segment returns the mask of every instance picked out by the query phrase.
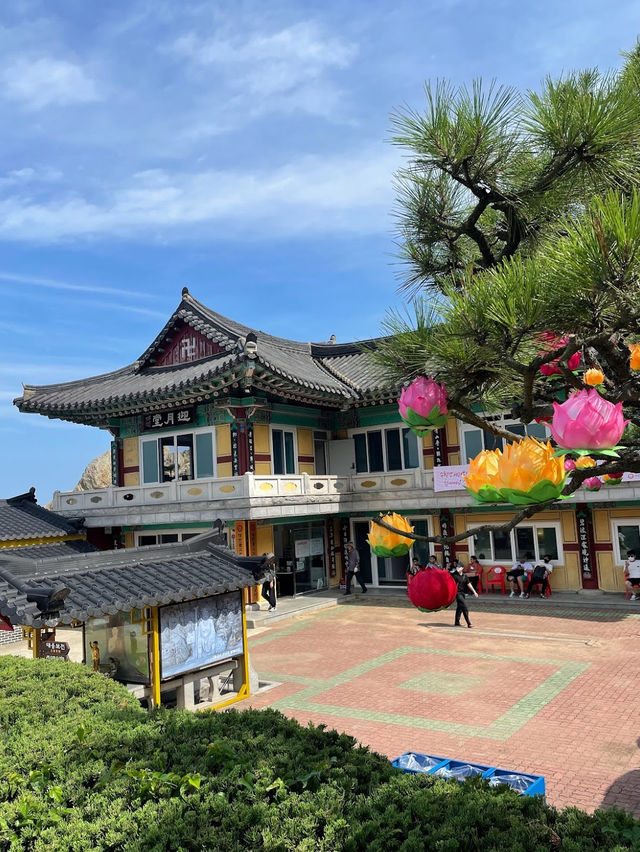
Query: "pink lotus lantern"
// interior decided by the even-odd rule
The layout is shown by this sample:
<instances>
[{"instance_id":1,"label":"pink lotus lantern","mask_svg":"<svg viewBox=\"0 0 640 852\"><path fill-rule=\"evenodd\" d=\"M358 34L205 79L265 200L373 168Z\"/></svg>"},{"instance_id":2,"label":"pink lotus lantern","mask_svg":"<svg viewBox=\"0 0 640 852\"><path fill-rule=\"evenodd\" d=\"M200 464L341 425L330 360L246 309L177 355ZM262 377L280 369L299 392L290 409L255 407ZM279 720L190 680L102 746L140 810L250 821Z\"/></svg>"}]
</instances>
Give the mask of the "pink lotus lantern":
<instances>
[{"instance_id":1,"label":"pink lotus lantern","mask_svg":"<svg viewBox=\"0 0 640 852\"><path fill-rule=\"evenodd\" d=\"M599 477L595 476L594 477L590 477L584 480L582 484L584 488L588 491L595 492L600 490L602 486L602 481Z\"/></svg>"},{"instance_id":2,"label":"pink lotus lantern","mask_svg":"<svg viewBox=\"0 0 640 852\"><path fill-rule=\"evenodd\" d=\"M553 332L547 331L542 333L538 337L546 351L552 351L567 345L569 341L569 337L559 337ZM544 376L549 377L556 374L561 375L562 373L558 365L561 358L558 358L550 362L541 366L540 371ZM578 351L569 358L567 364L569 370L573 371L577 369L581 362L581 352Z\"/></svg>"},{"instance_id":3,"label":"pink lotus lantern","mask_svg":"<svg viewBox=\"0 0 640 852\"><path fill-rule=\"evenodd\" d=\"M420 376L413 381L408 387L403 390L398 401L399 405L399 412L402 419L416 435L422 436L428 430L442 427L446 421L448 413L447 402L448 398L445 386L440 385L431 378Z\"/></svg>"},{"instance_id":4,"label":"pink lotus lantern","mask_svg":"<svg viewBox=\"0 0 640 852\"><path fill-rule=\"evenodd\" d=\"M552 437L564 451L570 451L580 455L586 455L590 452L597 452L604 455L617 456L618 443L628 422L623 418L622 403L613 404L600 395L596 389L585 389L571 395L567 401L561 404L553 402L554 412L551 428Z\"/></svg>"},{"instance_id":5,"label":"pink lotus lantern","mask_svg":"<svg viewBox=\"0 0 640 852\"><path fill-rule=\"evenodd\" d=\"M573 459L569 458L565 458L564 461L564 467L565 471L569 472L575 469L576 467L576 463Z\"/></svg>"}]
</instances>

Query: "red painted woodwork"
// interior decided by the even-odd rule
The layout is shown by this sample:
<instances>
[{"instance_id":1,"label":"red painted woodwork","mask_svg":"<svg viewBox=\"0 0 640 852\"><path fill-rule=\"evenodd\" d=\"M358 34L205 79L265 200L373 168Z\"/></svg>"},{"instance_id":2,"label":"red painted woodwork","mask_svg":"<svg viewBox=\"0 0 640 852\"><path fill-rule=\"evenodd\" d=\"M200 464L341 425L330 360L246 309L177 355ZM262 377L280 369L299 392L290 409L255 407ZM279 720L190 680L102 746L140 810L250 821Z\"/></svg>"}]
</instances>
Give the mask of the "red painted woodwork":
<instances>
[{"instance_id":1,"label":"red painted woodwork","mask_svg":"<svg viewBox=\"0 0 640 852\"><path fill-rule=\"evenodd\" d=\"M205 337L202 333L183 323L180 327L173 330L170 337L165 340L164 350L155 361L155 366L169 366L186 363L215 355L224 351L222 347Z\"/></svg>"}]
</instances>

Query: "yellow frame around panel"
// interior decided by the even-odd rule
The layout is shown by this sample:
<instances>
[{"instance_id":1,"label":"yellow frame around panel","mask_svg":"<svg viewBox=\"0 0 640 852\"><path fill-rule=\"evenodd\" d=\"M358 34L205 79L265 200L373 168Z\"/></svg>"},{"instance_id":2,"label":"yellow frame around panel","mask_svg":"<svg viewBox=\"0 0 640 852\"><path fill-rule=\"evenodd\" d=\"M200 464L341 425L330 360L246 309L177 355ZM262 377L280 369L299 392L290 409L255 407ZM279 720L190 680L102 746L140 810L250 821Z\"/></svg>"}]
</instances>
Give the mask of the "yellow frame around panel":
<instances>
[{"instance_id":1,"label":"yellow frame around panel","mask_svg":"<svg viewBox=\"0 0 640 852\"><path fill-rule=\"evenodd\" d=\"M158 607L152 607L150 621L151 628L152 654L151 683L151 693L152 703L154 707L159 707L161 703L160 659L160 645L159 628Z\"/></svg>"},{"instance_id":2,"label":"yellow frame around panel","mask_svg":"<svg viewBox=\"0 0 640 852\"><path fill-rule=\"evenodd\" d=\"M246 612L243 599L242 610L242 618L243 640L244 653L242 660L243 683L237 695L231 698L216 704L209 708L203 712L208 712L218 710L242 700L247 699L250 695L249 662L246 617Z\"/></svg>"}]
</instances>

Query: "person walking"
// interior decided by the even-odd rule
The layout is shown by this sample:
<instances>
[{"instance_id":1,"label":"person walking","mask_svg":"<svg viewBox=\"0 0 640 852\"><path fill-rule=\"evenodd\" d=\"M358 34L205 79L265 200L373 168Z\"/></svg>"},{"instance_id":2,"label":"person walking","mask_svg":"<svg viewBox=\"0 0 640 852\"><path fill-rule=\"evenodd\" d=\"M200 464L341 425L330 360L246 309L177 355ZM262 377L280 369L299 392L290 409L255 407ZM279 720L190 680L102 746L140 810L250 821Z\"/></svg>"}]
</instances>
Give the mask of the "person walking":
<instances>
[{"instance_id":1,"label":"person walking","mask_svg":"<svg viewBox=\"0 0 640 852\"><path fill-rule=\"evenodd\" d=\"M263 563L263 579L261 595L269 604L269 612L273 611L276 607L275 584L275 571L274 567L275 557L273 553L267 553Z\"/></svg>"},{"instance_id":2,"label":"person walking","mask_svg":"<svg viewBox=\"0 0 640 852\"><path fill-rule=\"evenodd\" d=\"M478 594L469 580L462 572L462 566L459 562L455 571L450 572L456 582L458 587L456 598L456 608L454 626L461 626L460 620L463 615L468 628L472 627L469 617L468 608L466 604L465 597L466 592L469 591L477 598Z\"/></svg>"},{"instance_id":3,"label":"person walking","mask_svg":"<svg viewBox=\"0 0 640 852\"><path fill-rule=\"evenodd\" d=\"M346 587L345 596L351 594L351 585L353 577L355 576L361 588L363 593L367 593L367 588L361 577L360 566L360 559L358 551L356 550L352 541L347 542L347 560Z\"/></svg>"}]
</instances>

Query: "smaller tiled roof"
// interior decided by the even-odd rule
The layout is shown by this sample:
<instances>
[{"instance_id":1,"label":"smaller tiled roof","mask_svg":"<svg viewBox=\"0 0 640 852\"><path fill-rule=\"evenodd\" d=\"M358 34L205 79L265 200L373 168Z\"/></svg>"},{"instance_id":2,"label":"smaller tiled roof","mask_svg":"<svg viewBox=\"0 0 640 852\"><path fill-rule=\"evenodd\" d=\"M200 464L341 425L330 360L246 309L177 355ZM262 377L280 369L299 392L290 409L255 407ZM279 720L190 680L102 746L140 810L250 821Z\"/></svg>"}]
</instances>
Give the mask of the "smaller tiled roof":
<instances>
[{"instance_id":1,"label":"smaller tiled roof","mask_svg":"<svg viewBox=\"0 0 640 852\"><path fill-rule=\"evenodd\" d=\"M60 536L78 533L81 522L66 519L38 505L35 499L35 488L28 492L12 498L0 500L0 541L7 541L62 537Z\"/></svg>"},{"instance_id":2,"label":"smaller tiled roof","mask_svg":"<svg viewBox=\"0 0 640 852\"><path fill-rule=\"evenodd\" d=\"M17 549L6 555L0 549L0 614L9 618L13 624L39 627L85 621L90 618L213 595L238 590L256 583L245 558L240 558L227 548L214 543L215 533L206 533L183 543L72 555L61 558L35 559L17 555ZM70 590L63 607L55 616L43 617L36 604L28 601L24 588L53 588L63 586Z\"/></svg>"},{"instance_id":3,"label":"smaller tiled roof","mask_svg":"<svg viewBox=\"0 0 640 852\"><path fill-rule=\"evenodd\" d=\"M50 543L35 545L28 545L17 547L0 548L0 554L7 556L25 557L31 559L58 559L79 553L90 553L99 552L100 548L83 539L68 541L54 541Z\"/></svg>"}]
</instances>

